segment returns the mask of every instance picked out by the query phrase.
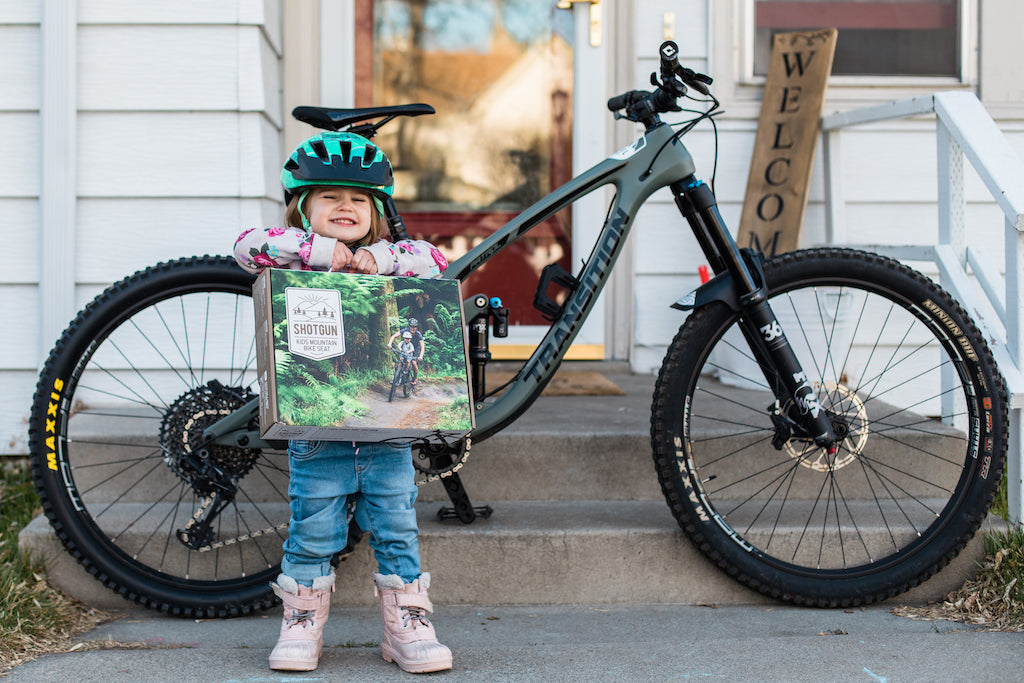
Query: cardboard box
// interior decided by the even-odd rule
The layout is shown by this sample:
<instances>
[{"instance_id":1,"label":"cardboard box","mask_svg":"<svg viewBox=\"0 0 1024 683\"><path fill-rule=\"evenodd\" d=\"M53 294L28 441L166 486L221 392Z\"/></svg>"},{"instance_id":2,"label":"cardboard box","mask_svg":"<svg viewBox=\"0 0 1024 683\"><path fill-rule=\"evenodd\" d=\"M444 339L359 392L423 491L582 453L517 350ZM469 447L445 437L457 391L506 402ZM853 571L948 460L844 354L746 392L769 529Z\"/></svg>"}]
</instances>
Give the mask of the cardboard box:
<instances>
[{"instance_id":1,"label":"cardboard box","mask_svg":"<svg viewBox=\"0 0 1024 683\"><path fill-rule=\"evenodd\" d=\"M260 387L260 430L264 438L281 439L376 441L440 434L449 439L459 438L473 428L473 403L471 399L461 295L459 281L287 270L266 268L253 285L258 379ZM389 402L389 392L396 365L395 355L388 347L389 338L398 333L391 346L397 348L410 318L417 318L425 347L417 384L406 398L400 386Z\"/></svg>"}]
</instances>

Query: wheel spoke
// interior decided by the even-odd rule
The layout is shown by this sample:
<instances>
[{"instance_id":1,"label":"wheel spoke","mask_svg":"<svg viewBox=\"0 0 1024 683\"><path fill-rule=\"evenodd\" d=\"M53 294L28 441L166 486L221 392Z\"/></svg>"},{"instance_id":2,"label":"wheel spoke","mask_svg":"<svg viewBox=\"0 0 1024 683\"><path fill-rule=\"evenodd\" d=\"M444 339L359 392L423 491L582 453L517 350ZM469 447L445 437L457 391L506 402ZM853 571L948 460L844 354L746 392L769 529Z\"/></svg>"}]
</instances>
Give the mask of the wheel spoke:
<instances>
[{"instance_id":1,"label":"wheel spoke","mask_svg":"<svg viewBox=\"0 0 1024 683\"><path fill-rule=\"evenodd\" d=\"M75 515L87 524L59 519L75 551L90 561L86 569L115 579L119 590L153 607L202 616L226 616L236 610L270 605L273 597L267 586L279 563L289 515L287 456L250 449L208 443L203 431L257 395L255 330L251 302L251 277L225 257L195 257L142 271L103 292L80 316L61 339L62 355L51 356L39 384L63 389L56 424L38 395L33 408L32 434L45 434L47 416L57 434L57 478L39 490L42 497L68 498L61 506L48 506L51 515ZM216 509L208 491L233 491L227 504ZM45 443L34 437L33 452L46 465ZM100 528L101 538L81 536L78 528ZM89 338L87 330L103 330L101 338ZM178 538L178 530L185 530L190 546Z\"/></svg>"},{"instance_id":2,"label":"wheel spoke","mask_svg":"<svg viewBox=\"0 0 1024 683\"><path fill-rule=\"evenodd\" d=\"M981 338L953 302L931 282L896 263L877 256L838 250L817 250L783 255L764 264L769 302L839 439L831 453L807 439L797 404L789 396L775 396L766 387L738 328L740 315L728 306L712 304L693 311L670 347L658 381L652 419L652 445L666 499L682 526L716 562L758 590L787 595L800 604L848 604L881 599L906 586L906 563L921 581L950 560L990 503L998 475L978 476L981 449L992 457L984 460L1001 472L1003 439L993 426L1005 423L1000 379ZM839 579L860 577L845 590ZM979 420L980 405L988 412Z\"/></svg>"}]
</instances>

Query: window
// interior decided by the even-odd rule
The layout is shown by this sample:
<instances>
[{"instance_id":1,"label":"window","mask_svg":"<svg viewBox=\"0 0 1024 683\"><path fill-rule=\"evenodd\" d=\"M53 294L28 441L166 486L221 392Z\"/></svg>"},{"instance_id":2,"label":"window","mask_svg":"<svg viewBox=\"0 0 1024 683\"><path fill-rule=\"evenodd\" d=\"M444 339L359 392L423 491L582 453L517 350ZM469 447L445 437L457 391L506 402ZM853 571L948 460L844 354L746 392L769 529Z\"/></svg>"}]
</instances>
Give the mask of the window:
<instances>
[{"instance_id":1,"label":"window","mask_svg":"<svg viewBox=\"0 0 1024 683\"><path fill-rule=\"evenodd\" d=\"M754 75L766 75L773 35L777 33L822 28L837 28L839 33L832 71L833 75L936 76L961 78L960 39L961 13L959 0L755 0Z\"/></svg>"}]
</instances>

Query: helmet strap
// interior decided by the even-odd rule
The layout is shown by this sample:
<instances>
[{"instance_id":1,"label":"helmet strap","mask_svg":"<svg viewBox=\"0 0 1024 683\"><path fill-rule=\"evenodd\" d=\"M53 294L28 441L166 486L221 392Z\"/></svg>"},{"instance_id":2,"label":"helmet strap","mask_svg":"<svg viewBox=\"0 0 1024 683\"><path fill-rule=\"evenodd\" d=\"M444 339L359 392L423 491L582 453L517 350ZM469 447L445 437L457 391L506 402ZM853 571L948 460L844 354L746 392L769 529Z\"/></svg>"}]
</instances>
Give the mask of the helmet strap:
<instances>
[{"instance_id":1,"label":"helmet strap","mask_svg":"<svg viewBox=\"0 0 1024 683\"><path fill-rule=\"evenodd\" d=\"M311 230L311 225L303 210L303 205L305 200L312 190L308 188L303 190L299 197L297 204L297 210L302 224L302 228L307 231Z\"/></svg>"}]
</instances>

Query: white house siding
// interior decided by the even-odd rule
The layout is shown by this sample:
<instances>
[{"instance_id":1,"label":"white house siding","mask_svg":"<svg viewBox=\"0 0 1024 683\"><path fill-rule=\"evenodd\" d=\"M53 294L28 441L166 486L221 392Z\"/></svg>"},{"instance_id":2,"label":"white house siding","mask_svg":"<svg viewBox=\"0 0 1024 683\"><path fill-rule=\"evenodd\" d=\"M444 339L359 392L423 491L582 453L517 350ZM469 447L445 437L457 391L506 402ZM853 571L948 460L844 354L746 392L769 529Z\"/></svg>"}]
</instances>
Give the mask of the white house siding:
<instances>
[{"instance_id":1,"label":"white house siding","mask_svg":"<svg viewBox=\"0 0 1024 683\"><path fill-rule=\"evenodd\" d=\"M78 0L75 6L76 74L67 89L75 94L74 149L67 150L66 163L75 163L74 225L67 226L67 238L75 246L70 272L56 274L76 311L110 283L161 260L206 253L228 253L241 227L263 225L280 217L279 181L282 41L280 0L177 0L173 2L126 0ZM26 453L26 420L39 367L55 338L44 338L39 289L47 262L47 245L40 245L41 109L42 27L44 0L5 0L0 6L0 153L6 161L0 168L0 225L8 258L0 275L0 316L13 324L0 325L0 454Z\"/></svg>"},{"instance_id":2,"label":"white house siding","mask_svg":"<svg viewBox=\"0 0 1024 683\"><path fill-rule=\"evenodd\" d=\"M67 317L114 280L161 260L200 253L226 253L240 227L267 224L280 218L278 170L282 154L282 0L79 0L75 1L77 69L70 89L76 95L75 144L67 156L76 173L75 221L66 230L74 251L65 272L55 273L40 245L42 157L42 19L45 0L4 0L0 7L0 156L0 229L7 252L0 283L0 377L0 454L24 453L29 405L40 361L55 339L42 333L43 310L54 310L39 294L45 268L69 289ZM620 11L632 12L632 39L612 42L636 47L615 59L632 60L631 77L614 84L613 91L644 87L656 66L666 13L672 12L683 64L715 76L715 89L727 112L720 118L716 186L722 214L730 226L738 224L760 106L761 84L743 76L744 39L751 0L606 0ZM843 133L843 176L848 239L858 242L929 243L937 231L934 123L923 119L865 126ZM825 106L826 114L951 88L977 92L1018 153L1024 155L1024 87L1018 73L1019 26L1024 26L1024 4L1016 0L986 0L980 22L977 0L967 0L972 39L964 82L833 79ZM656 369L683 315L668 306L698 283L697 267L704 261L666 191L644 206L633 233L632 331L627 347L632 368L643 373ZM973 244L982 243L1000 263L1004 219L970 170L966 178L967 217ZM821 150L812 177L802 243L815 245L825 238ZM710 179L715 148L710 127L706 125L686 137L701 177ZM634 138L636 130L620 120L609 152ZM608 21L603 28L608 35L617 27Z\"/></svg>"},{"instance_id":3,"label":"white house siding","mask_svg":"<svg viewBox=\"0 0 1024 683\"><path fill-rule=\"evenodd\" d=\"M0 155L5 161L0 167L0 229L7 257L0 272L0 316L5 322L0 328L0 415L4 426L0 436L0 452L23 452L28 401L33 386L39 339L34 317L40 305L37 286L40 268L38 229L40 218L38 201L39 185L40 108L41 94L38 75L41 67L40 9L35 2L23 0L0 4L0 81L5 85L0 90Z\"/></svg>"},{"instance_id":4,"label":"white house siding","mask_svg":"<svg viewBox=\"0 0 1024 683\"><path fill-rule=\"evenodd\" d=\"M681 63L715 77L714 92L723 102L726 113L717 119L719 132L716 192L725 222L734 229L739 221L760 106L760 84L743 74L743 37L752 6L751 0L636 0L636 83L615 84L621 89L644 86L655 69L665 13L673 12ZM932 118L888 122L850 129L842 134L842 161L847 239L854 243L927 244L935 242L938 230L935 125ZM831 79L824 114L945 90L966 90L982 94L982 100L1018 154L1024 156L1024 99L1018 78L1005 65L1016 62L1005 27L1024 25L1024 4L1010 0L986 0L986 19L980 22L977 3L966 0L971 37L963 83L948 79ZM685 316L668 306L700 283L696 268L705 261L667 192L661 192L644 207L635 224L634 330L630 364L638 373L657 370L667 345ZM995 263L1002 268L1004 218L973 170L965 160L966 217L971 244L983 244ZM819 144L800 246L819 244L825 240L824 177ZM698 176L709 181L715 156L711 126L704 124L684 139L697 163ZM932 275L936 271L930 264L913 264ZM978 62L989 67L979 72Z\"/></svg>"}]
</instances>

